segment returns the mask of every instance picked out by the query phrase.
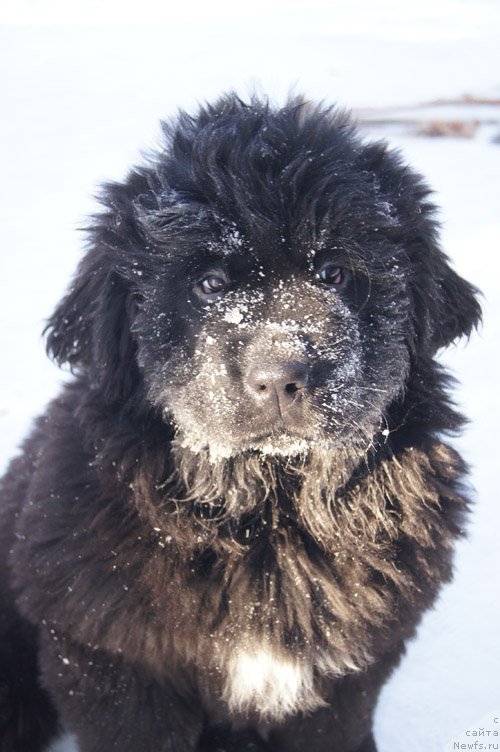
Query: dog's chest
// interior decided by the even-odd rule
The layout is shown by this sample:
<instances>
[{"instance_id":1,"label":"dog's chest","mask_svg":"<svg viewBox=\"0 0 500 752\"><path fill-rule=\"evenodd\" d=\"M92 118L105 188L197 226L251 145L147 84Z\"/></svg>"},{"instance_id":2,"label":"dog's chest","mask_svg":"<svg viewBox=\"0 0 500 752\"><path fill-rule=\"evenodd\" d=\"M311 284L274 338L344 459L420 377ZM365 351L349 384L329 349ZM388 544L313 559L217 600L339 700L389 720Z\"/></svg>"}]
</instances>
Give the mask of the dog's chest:
<instances>
[{"instance_id":1,"label":"dog's chest","mask_svg":"<svg viewBox=\"0 0 500 752\"><path fill-rule=\"evenodd\" d=\"M315 611L310 594L313 586L311 581L318 576L313 563L306 561L302 551L303 565L300 574L295 570L291 557L282 555L275 540L269 540L265 549L260 541L259 560L250 549L248 555L224 563L224 574L227 584L225 591L220 588L210 588L211 599L205 596L204 603L210 604L203 623L218 614L218 622L211 635L200 634L199 654L210 655L207 678L216 670L216 694L222 699L227 710L235 716L258 715L265 719L279 720L291 714L310 711L324 704L318 686L321 675L336 673L326 633L321 648L310 639L312 631L318 636L325 627ZM293 632L295 648L290 647L289 637ZM256 565L265 559L265 566Z\"/></svg>"}]
</instances>

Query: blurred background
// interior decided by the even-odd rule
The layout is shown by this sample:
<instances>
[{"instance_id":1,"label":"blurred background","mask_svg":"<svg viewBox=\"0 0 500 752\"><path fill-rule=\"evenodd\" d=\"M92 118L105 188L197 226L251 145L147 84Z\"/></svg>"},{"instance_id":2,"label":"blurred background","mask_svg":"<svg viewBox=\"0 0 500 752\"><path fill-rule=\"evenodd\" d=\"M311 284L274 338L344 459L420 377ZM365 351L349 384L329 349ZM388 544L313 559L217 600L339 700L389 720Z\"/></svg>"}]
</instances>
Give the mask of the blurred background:
<instances>
[{"instance_id":1,"label":"blurred background","mask_svg":"<svg viewBox=\"0 0 500 752\"><path fill-rule=\"evenodd\" d=\"M85 217L96 209L95 194L100 181L123 178L129 166L159 143L159 120L233 88L243 99L256 91L282 104L290 91L353 110L368 138L388 139L436 190L435 200L441 207L442 243L458 271L484 291L484 325L480 333L441 355L459 378L457 400L471 420L465 436L455 442L470 463L475 506L467 540L458 545L455 579L425 618L400 667L384 690L377 710L376 733L381 752L443 752L463 743L499 744L498 737L473 734L473 730L500 730L494 719L500 717L500 563L497 465L500 302L500 3L496 0L349 0L259 0L241 5L220 0L174 4L152 1L2 0L0 7L0 245L2 282L0 300L0 464L3 470L32 421L65 378L45 357L41 333L46 319L66 287L82 252ZM73 752L73 741L64 738L56 749Z\"/></svg>"}]
</instances>

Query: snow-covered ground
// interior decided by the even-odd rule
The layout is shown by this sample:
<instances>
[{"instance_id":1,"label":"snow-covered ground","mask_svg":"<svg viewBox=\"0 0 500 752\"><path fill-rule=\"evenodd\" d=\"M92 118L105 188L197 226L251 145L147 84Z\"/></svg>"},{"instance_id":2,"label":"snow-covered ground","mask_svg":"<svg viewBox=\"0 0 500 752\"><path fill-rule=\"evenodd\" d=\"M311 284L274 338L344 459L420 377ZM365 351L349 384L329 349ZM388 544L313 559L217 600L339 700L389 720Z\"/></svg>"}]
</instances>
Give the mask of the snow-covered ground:
<instances>
[{"instance_id":1,"label":"snow-covered ground","mask_svg":"<svg viewBox=\"0 0 500 752\"><path fill-rule=\"evenodd\" d=\"M0 141L1 198L0 247L2 275L0 351L0 464L5 465L34 417L57 390L61 376L45 357L40 335L43 323L66 286L81 251L79 227L95 206L92 196L99 181L122 177L130 163L158 141L158 119L233 87L243 96L254 88L282 101L290 87L315 98L359 109L411 105L439 98L455 99L464 94L500 99L500 6L496 0L426 0L405 4L399 0L259 1L247 5L193 2L173 8L145 0L138 6L130 1L3 0L0 10L0 88L1 96ZM498 376L500 333L500 146L491 140L500 133L500 107L494 105L473 139L427 139L413 135L411 126L400 123L367 126L367 133L387 137L434 186L442 209L443 243L459 271L483 290L485 323L481 333L443 355L462 382L456 396L473 422L459 444L470 463L477 501L468 539L457 550L455 583L445 589L435 609L427 615L402 664L384 690L377 713L376 733L382 752L442 752L457 743L499 743L498 737L473 735L473 730L500 730L492 719L500 717L500 598L500 512L497 499L498 445ZM466 106L469 117L484 119L484 106ZM75 749L65 739L58 752ZM430 114L419 109L410 111L417 118Z\"/></svg>"}]
</instances>

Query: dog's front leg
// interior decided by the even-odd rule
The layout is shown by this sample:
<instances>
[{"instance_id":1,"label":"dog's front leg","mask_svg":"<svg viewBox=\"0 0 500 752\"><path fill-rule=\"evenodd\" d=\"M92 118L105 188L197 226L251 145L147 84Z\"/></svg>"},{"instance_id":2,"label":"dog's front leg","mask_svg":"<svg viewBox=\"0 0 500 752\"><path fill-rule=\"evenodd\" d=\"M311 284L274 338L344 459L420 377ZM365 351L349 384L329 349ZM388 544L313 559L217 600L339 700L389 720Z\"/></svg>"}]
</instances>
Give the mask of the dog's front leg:
<instances>
[{"instance_id":1,"label":"dog's front leg","mask_svg":"<svg viewBox=\"0 0 500 752\"><path fill-rule=\"evenodd\" d=\"M76 736L79 752L192 752L196 749L203 725L201 704L188 691L178 692L171 682L156 679L146 670L129 664L120 657L100 650L90 649L53 634L42 636L40 651L40 660L43 684L53 696L64 727Z\"/></svg>"},{"instance_id":2,"label":"dog's front leg","mask_svg":"<svg viewBox=\"0 0 500 752\"><path fill-rule=\"evenodd\" d=\"M297 715L286 720L271 733L270 746L274 752L330 752L378 752L372 730L374 712L380 689L386 678L398 660L401 648L399 647L394 653L363 671L356 673L325 683L324 692L328 705L312 713Z\"/></svg>"},{"instance_id":3,"label":"dog's front leg","mask_svg":"<svg viewBox=\"0 0 500 752\"><path fill-rule=\"evenodd\" d=\"M208 727L205 731L196 752L271 752L271 750L255 730L250 729L240 730L233 730L229 727L219 726Z\"/></svg>"}]
</instances>

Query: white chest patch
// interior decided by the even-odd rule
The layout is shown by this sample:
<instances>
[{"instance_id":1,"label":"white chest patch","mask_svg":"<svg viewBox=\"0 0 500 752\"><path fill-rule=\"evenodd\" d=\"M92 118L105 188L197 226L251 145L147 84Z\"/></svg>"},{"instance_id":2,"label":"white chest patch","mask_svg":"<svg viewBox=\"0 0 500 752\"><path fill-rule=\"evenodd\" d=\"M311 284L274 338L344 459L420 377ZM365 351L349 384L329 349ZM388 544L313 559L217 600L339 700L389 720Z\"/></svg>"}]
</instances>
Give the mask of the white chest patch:
<instances>
[{"instance_id":1,"label":"white chest patch","mask_svg":"<svg viewBox=\"0 0 500 752\"><path fill-rule=\"evenodd\" d=\"M313 666L307 663L274 653L271 648L257 648L244 651L235 651L228 661L227 678L224 690L224 698L230 710L238 712L256 712L266 718L280 719L289 714L302 710L311 710L325 704L314 688Z\"/></svg>"}]
</instances>

